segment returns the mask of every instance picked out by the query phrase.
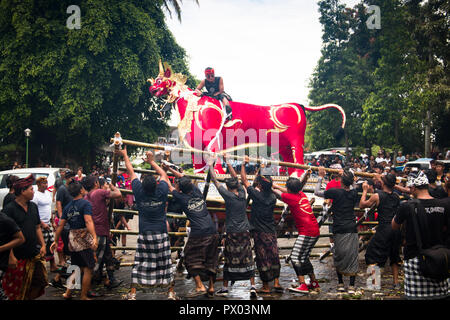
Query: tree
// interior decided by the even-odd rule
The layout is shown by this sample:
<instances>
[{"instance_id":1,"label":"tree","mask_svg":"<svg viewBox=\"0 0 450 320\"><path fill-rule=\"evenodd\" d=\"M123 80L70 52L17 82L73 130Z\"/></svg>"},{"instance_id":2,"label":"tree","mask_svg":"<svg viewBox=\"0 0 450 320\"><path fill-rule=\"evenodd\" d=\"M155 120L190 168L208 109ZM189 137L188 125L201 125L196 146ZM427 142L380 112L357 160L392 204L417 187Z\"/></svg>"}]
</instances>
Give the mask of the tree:
<instances>
[{"instance_id":1,"label":"tree","mask_svg":"<svg viewBox=\"0 0 450 320\"><path fill-rule=\"evenodd\" d=\"M165 121L159 120L156 108L158 101L150 98L146 79L157 74L159 58L168 62L179 71L189 76L185 50L177 45L164 20L163 2L132 0L114 2L106 6L102 1L86 0L77 2L81 12L81 29L68 29L65 21L70 17L65 11L73 1L45 1L33 0L19 1L5 0L0 3L1 14L0 19L0 87L0 135L3 144L21 143L25 140L22 129L28 127L33 130L30 142L31 163L41 160L55 165L62 164L69 158L74 163L88 164L94 160L99 147L110 142L109 138L118 130L125 138L143 141L152 141L167 128Z\"/></svg>"},{"instance_id":2,"label":"tree","mask_svg":"<svg viewBox=\"0 0 450 320\"><path fill-rule=\"evenodd\" d=\"M309 98L314 106L329 103L335 103L342 106L346 112L347 118L345 133L345 146L365 144L361 129L362 121L361 117L362 111L361 106L367 95L368 88L371 84L370 69L371 61L368 52L370 48L370 38L366 36L368 32L363 19L364 12L361 7L354 9L347 8L336 0L331 1L319 1L319 11L321 15L320 21L323 26L323 39L322 55L310 81L310 89ZM331 112L308 114L310 125L308 130L314 149L336 146L337 142L334 135L339 129L339 115Z\"/></svg>"}]
</instances>

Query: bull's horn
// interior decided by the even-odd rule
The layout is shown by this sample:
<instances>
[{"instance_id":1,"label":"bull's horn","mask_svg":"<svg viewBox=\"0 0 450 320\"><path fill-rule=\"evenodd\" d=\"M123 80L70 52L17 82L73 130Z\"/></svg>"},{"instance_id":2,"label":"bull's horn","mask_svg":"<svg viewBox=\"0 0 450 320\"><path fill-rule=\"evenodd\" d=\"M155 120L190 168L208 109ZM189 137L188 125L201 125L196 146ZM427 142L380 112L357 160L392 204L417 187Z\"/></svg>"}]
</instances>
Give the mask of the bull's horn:
<instances>
[{"instance_id":1,"label":"bull's horn","mask_svg":"<svg viewBox=\"0 0 450 320\"><path fill-rule=\"evenodd\" d=\"M159 76L163 76L164 74L164 70L163 65L161 59L159 61Z\"/></svg>"}]
</instances>

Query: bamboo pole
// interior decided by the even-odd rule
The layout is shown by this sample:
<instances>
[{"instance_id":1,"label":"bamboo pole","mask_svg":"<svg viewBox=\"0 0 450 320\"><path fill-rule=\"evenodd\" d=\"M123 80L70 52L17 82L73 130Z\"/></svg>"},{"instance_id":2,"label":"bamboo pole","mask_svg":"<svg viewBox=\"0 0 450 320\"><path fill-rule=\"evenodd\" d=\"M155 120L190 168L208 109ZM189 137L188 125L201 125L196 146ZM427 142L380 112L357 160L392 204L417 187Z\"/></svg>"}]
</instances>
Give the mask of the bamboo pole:
<instances>
[{"instance_id":1,"label":"bamboo pole","mask_svg":"<svg viewBox=\"0 0 450 320\"><path fill-rule=\"evenodd\" d=\"M147 148L159 150L184 152L188 152L192 154L201 154L216 157L223 154L219 152L217 153L195 149L191 149L175 147L167 147L158 145L130 140L122 139L122 143L128 145ZM250 162L261 164L261 163L294 168L299 169L317 171L319 170L319 167L282 161L272 160L257 158L249 158ZM369 178L373 178L376 174L364 172L354 172L354 175L357 176ZM238 160L244 161L245 157L234 155L227 155L228 158ZM339 169L325 168L324 169L327 173L331 173L338 174L340 170ZM111 138L111 141L114 141L114 138Z\"/></svg>"},{"instance_id":2,"label":"bamboo pole","mask_svg":"<svg viewBox=\"0 0 450 320\"><path fill-rule=\"evenodd\" d=\"M191 174L183 173L183 175L189 177L194 180L205 180L207 176L207 174L201 173L195 174ZM135 173L156 174L156 171L147 169L134 168ZM289 180L289 176L271 176L272 180L275 181L287 181L288 178ZM216 174L217 180L219 181L223 181L227 178L229 178L232 176L229 174ZM318 179L316 178L309 178L306 183L307 184L313 184L317 183ZM247 179L250 180L254 180L256 177L256 175L247 175ZM126 168L122 166L118 168L120 171L124 171L128 170ZM169 172L166 173L170 176L173 176L173 174ZM240 178L240 174L236 174L239 176Z\"/></svg>"}]
</instances>

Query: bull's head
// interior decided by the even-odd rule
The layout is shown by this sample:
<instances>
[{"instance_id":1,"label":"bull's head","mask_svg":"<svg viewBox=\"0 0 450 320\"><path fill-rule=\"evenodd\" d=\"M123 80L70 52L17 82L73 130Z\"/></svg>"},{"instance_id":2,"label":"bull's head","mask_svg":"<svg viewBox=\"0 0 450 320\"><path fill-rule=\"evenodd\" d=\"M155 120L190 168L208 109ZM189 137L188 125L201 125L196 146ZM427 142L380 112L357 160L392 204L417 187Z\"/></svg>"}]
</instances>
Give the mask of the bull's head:
<instances>
[{"instance_id":1,"label":"bull's head","mask_svg":"<svg viewBox=\"0 0 450 320\"><path fill-rule=\"evenodd\" d=\"M157 79L148 79L147 81L151 83L149 90L151 94L157 97L162 97L168 95L172 95L174 94L173 90L175 87L179 87L184 85L186 81L186 76L179 74L174 74L170 66L166 63L162 64L161 59L159 62L159 73Z\"/></svg>"}]
</instances>

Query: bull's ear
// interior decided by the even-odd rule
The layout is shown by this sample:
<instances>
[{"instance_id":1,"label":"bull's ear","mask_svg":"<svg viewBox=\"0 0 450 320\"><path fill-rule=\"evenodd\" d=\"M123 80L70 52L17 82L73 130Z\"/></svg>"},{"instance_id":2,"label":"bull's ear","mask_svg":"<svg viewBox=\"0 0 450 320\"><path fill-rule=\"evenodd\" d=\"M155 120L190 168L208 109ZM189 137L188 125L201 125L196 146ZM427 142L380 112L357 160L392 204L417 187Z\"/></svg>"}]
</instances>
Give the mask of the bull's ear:
<instances>
[{"instance_id":1,"label":"bull's ear","mask_svg":"<svg viewBox=\"0 0 450 320\"><path fill-rule=\"evenodd\" d=\"M153 78L149 78L148 80L147 78L147 82L150 82L152 86L154 84L155 80Z\"/></svg>"},{"instance_id":2,"label":"bull's ear","mask_svg":"<svg viewBox=\"0 0 450 320\"><path fill-rule=\"evenodd\" d=\"M170 78L172 74L172 72L171 67L166 64L165 67L164 75L166 78Z\"/></svg>"}]
</instances>

